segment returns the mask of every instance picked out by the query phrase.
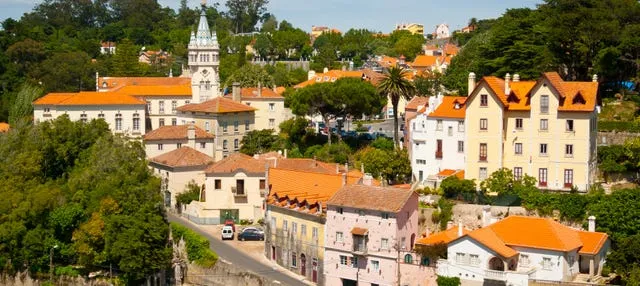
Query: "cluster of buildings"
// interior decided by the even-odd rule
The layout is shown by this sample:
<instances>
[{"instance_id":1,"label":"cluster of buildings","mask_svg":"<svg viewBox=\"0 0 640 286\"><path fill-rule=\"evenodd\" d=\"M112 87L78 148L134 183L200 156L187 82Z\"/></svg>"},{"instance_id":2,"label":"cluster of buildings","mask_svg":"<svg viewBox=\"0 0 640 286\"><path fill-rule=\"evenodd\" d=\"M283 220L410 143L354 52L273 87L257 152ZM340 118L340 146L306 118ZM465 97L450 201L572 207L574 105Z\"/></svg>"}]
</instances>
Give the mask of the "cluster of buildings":
<instances>
[{"instance_id":1,"label":"cluster of buildings","mask_svg":"<svg viewBox=\"0 0 640 286\"><path fill-rule=\"evenodd\" d=\"M508 73L504 79L492 76L484 77L477 83L473 73L469 74L468 97L439 96L427 99L417 99L408 105L417 110L406 126L410 136L409 146L414 179L422 185L436 187L444 177L455 174L479 182L487 178L494 172L504 168L512 170L515 178L520 179L527 175L536 178L539 189L570 190L574 188L585 193L593 183L596 176L597 94L598 88L597 77L591 82L565 82L556 72L547 72L535 81L521 81L517 73L512 78Z\"/></svg>"},{"instance_id":2,"label":"cluster of buildings","mask_svg":"<svg viewBox=\"0 0 640 286\"><path fill-rule=\"evenodd\" d=\"M72 120L104 119L114 133L143 142L151 171L162 179L161 190L167 205L197 224L219 224L227 220L263 221L265 228L265 257L319 285L436 285L436 276L459 277L465 285L493 284L526 285L531 281L569 281L577 279L592 279L600 274L610 242L606 234L595 232L595 218L590 217L588 231L567 227L549 219L517 216L495 219L486 208L482 215L483 227L473 230L457 225L435 234L421 229L418 194L409 188L386 186L361 170L350 170L348 165L332 164L310 159L287 158L287 151L248 156L239 153L243 137L252 130L278 129L280 123L292 117L291 112L284 106L283 89L260 86L245 89L234 84L229 94L221 94L219 79L219 47L215 33L211 33L203 9L197 31L191 34L188 50L188 69L179 77L156 78L134 77L96 77L96 92L50 93L34 102L34 120L40 123L66 114ZM444 178L451 176L482 181L501 168L511 169L515 177L534 176L542 189L587 191L595 176L595 147L597 82L564 82L557 73L545 73L537 81L521 81L518 75L501 78L490 76L478 80L470 73L468 96L417 97L408 102L401 101L399 110L405 113L407 138L414 180L421 186L437 187ZM443 72L458 49L448 45L425 47L425 54L408 63L405 58L380 57L375 60L379 67L402 66L409 69L408 79L430 72ZM333 82L342 77L358 77L377 85L382 75L372 69L354 71L350 69L309 72L308 80L295 86L299 88L321 82ZM200 189L199 199L186 205L178 204L176 198L188 185ZM105 53L115 53L115 43L103 45ZM446 24L435 32L448 37ZM420 29L421 25L404 25L401 29ZM318 34L331 30L324 27L314 27ZM385 116L392 116L392 108L387 106ZM9 127L0 124L0 133Z\"/></svg>"}]
</instances>

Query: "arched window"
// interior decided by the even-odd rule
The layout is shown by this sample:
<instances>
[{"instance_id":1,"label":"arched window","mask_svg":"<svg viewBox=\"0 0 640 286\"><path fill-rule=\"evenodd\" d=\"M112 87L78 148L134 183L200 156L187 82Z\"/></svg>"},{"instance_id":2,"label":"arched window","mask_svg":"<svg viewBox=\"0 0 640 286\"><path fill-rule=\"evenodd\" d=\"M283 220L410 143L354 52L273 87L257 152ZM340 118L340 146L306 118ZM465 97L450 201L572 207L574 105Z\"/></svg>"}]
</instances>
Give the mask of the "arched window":
<instances>
[{"instance_id":1,"label":"arched window","mask_svg":"<svg viewBox=\"0 0 640 286\"><path fill-rule=\"evenodd\" d=\"M430 262L430 258L428 257L422 257L421 260L421 265L424 266L429 266Z\"/></svg>"},{"instance_id":2,"label":"arched window","mask_svg":"<svg viewBox=\"0 0 640 286\"><path fill-rule=\"evenodd\" d=\"M406 254L404 257L404 262L408 264L412 264L413 262L413 258L411 254Z\"/></svg>"}]
</instances>

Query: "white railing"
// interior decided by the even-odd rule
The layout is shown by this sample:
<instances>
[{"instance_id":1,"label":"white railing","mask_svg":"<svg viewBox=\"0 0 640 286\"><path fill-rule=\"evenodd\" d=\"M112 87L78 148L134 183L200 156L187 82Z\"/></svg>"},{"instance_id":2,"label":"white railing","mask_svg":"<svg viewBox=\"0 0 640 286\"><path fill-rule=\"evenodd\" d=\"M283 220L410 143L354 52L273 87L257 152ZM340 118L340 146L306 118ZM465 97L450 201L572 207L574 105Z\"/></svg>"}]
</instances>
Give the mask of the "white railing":
<instances>
[{"instance_id":1,"label":"white railing","mask_svg":"<svg viewBox=\"0 0 640 286\"><path fill-rule=\"evenodd\" d=\"M506 281L507 275L506 276L506 272L503 271L491 270L486 270L485 273L485 278L489 279L494 280Z\"/></svg>"}]
</instances>

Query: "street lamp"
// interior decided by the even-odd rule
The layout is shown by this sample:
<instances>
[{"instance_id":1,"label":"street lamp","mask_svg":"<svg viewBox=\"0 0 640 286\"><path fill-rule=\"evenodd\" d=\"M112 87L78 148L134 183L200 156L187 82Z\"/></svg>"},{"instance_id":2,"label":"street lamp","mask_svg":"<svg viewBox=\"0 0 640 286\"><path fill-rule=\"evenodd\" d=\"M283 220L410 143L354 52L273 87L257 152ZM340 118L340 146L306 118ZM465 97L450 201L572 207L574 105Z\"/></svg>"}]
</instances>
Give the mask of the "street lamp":
<instances>
[{"instance_id":1,"label":"street lamp","mask_svg":"<svg viewBox=\"0 0 640 286\"><path fill-rule=\"evenodd\" d=\"M49 280L50 284L52 282L53 272L53 256L54 250L58 248L58 246L56 243L50 250L50 271Z\"/></svg>"}]
</instances>

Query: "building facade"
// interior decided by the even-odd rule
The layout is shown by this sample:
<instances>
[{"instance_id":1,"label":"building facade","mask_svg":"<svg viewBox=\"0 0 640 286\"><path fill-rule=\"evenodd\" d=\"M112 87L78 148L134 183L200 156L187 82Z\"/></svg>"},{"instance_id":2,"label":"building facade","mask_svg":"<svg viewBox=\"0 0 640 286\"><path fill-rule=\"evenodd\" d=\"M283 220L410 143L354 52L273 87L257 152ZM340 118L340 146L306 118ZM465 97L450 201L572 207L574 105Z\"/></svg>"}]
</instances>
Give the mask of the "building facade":
<instances>
[{"instance_id":1,"label":"building facade","mask_svg":"<svg viewBox=\"0 0 640 286\"><path fill-rule=\"evenodd\" d=\"M230 154L239 152L242 138L250 131L255 129L255 108L246 105L223 97L219 97L197 104L189 104L177 108L178 113L177 116L179 124L183 125L188 124L193 124L198 127L215 136L214 160L218 161L230 155Z\"/></svg>"},{"instance_id":2,"label":"building facade","mask_svg":"<svg viewBox=\"0 0 640 286\"><path fill-rule=\"evenodd\" d=\"M36 123L54 119L65 114L73 121L80 121L87 122L94 119L102 119L108 124L111 131L115 134L121 134L128 137L138 138L145 134L144 116L145 108L145 102L141 100L131 96L117 92L81 92L77 93L50 93L40 98L33 102L34 114L34 120Z\"/></svg>"},{"instance_id":3,"label":"building facade","mask_svg":"<svg viewBox=\"0 0 640 286\"><path fill-rule=\"evenodd\" d=\"M593 281L600 272L610 247L610 242L606 233L595 232L595 218L591 217L589 231L575 230L550 219L518 216L510 216L493 224L462 235L449 243L447 249L447 259L439 260L437 267L438 275L461 278L462 285L481 285L488 283L505 283L509 285L525 285L534 280L557 282L576 281L586 277Z\"/></svg>"},{"instance_id":4,"label":"building facade","mask_svg":"<svg viewBox=\"0 0 640 286\"><path fill-rule=\"evenodd\" d=\"M537 179L539 189L568 190L575 188L585 193L593 183L596 175L596 153L597 119L596 105L598 86L598 82L564 82L556 72L544 73L538 81L520 81L518 75L514 75L513 82L508 74L505 79L494 77L484 77L476 86L474 73L470 74L469 80L470 94L466 102L467 109L465 119L466 141L466 150L465 176L470 179L483 180L499 169L504 168L511 169L516 179L522 178L526 174Z\"/></svg>"},{"instance_id":5,"label":"building facade","mask_svg":"<svg viewBox=\"0 0 640 286\"><path fill-rule=\"evenodd\" d=\"M234 86L232 90L232 94L226 96L226 98L241 102L256 109L255 114L255 129L259 130L268 129L273 129L277 134L280 130L279 125L284 121L293 118L293 114L284 104L284 97L276 92L272 89L262 87L258 84L259 88L241 88L238 86Z\"/></svg>"},{"instance_id":6,"label":"building facade","mask_svg":"<svg viewBox=\"0 0 640 286\"><path fill-rule=\"evenodd\" d=\"M164 126L147 133L143 136L147 158L152 158L172 151L180 148L186 146L212 157L214 156L215 140L214 136L195 126L191 125L180 125L176 126Z\"/></svg>"},{"instance_id":7,"label":"building facade","mask_svg":"<svg viewBox=\"0 0 640 286\"><path fill-rule=\"evenodd\" d=\"M429 98L428 104L417 117L410 122L411 128L411 135L410 142L412 151L410 156L413 175L416 181L423 185L426 180L432 178L444 169L463 170L465 166L465 97L439 96Z\"/></svg>"},{"instance_id":8,"label":"building facade","mask_svg":"<svg viewBox=\"0 0 640 286\"><path fill-rule=\"evenodd\" d=\"M203 3L198 26L196 33L192 31L188 47L188 58L189 74L191 77L192 103L200 103L214 98L220 96L219 73L219 66L220 62L219 47L215 30L212 32L209 27L206 15L206 8Z\"/></svg>"},{"instance_id":9,"label":"building facade","mask_svg":"<svg viewBox=\"0 0 640 286\"><path fill-rule=\"evenodd\" d=\"M418 232L418 194L408 189L385 188L362 185L350 185L342 188L327 202L324 273L327 285L399 285L401 280L400 275L400 262L406 252L412 251Z\"/></svg>"}]
</instances>

